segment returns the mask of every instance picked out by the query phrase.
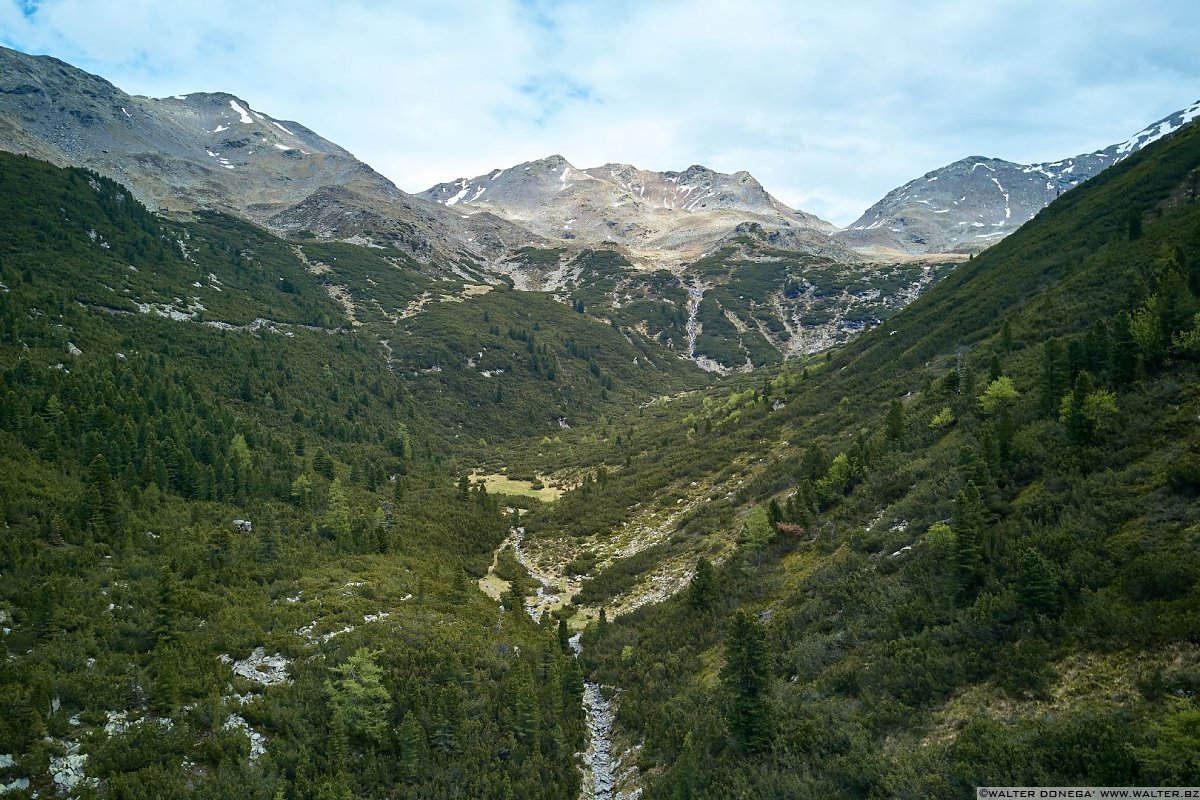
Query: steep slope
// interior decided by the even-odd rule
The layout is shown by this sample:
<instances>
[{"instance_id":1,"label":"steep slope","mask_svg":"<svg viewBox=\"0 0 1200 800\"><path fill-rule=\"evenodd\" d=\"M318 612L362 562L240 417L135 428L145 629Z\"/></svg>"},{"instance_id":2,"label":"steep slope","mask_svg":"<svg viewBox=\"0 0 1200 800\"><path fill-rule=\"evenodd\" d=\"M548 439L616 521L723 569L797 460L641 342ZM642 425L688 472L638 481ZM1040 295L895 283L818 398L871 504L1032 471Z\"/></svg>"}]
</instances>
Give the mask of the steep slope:
<instances>
[{"instance_id":1,"label":"steep slope","mask_svg":"<svg viewBox=\"0 0 1200 800\"><path fill-rule=\"evenodd\" d=\"M697 165L682 172L654 172L619 163L579 170L558 154L468 179L464 178L434 186L420 196L468 214L485 209L530 228L547 239L595 246L604 243L616 244L636 263L657 266L675 266L702 256L742 223L754 223L785 234L793 248L809 252L841 251L827 240L834 227L810 214L791 210L774 198L746 171L725 175Z\"/></svg>"},{"instance_id":2,"label":"steep slope","mask_svg":"<svg viewBox=\"0 0 1200 800\"><path fill-rule=\"evenodd\" d=\"M297 122L277 120L253 108L248 102L225 93L198 93L158 99L130 96L106 81L50 57L34 57L0 47L0 148L67 166L84 166L121 182L152 209L167 211L217 210L240 215L285 236L349 241L397 247L423 260L464 267L502 255L510 244L527 245L538 238L492 215L477 215L469 220L407 194L351 154Z\"/></svg>"},{"instance_id":3,"label":"steep slope","mask_svg":"<svg viewBox=\"0 0 1200 800\"><path fill-rule=\"evenodd\" d=\"M342 148L296 122L274 119L233 95L200 93L160 99L129 96L108 82L55 60L0 49L0 147L60 164L84 166L126 184L149 208L180 217L213 210L241 217L304 245L337 242L367 245L408 255L431 277L545 292L616 326L631 341L653 343L639 364L659 362L663 350L715 372L746 369L838 344L885 319L935 280L942 270L934 265L881 263L864 259L829 236L833 226L782 205L746 172L725 175L696 165L682 172L656 173L617 163L580 171L558 156L432 188L423 198L406 194Z\"/></svg>"},{"instance_id":4,"label":"steep slope","mask_svg":"<svg viewBox=\"0 0 1200 800\"><path fill-rule=\"evenodd\" d=\"M866 259L828 237L833 227L810 215L786 209L746 172L724 175L696 165L682 172L652 172L617 163L581 171L559 155L432 187L422 196L472 215L482 208L560 241L537 248L523 248L496 266L519 288L552 291L593 316L610 321L628 335L643 334L710 372L744 371L839 344L886 319L945 273L953 262Z\"/></svg>"},{"instance_id":5,"label":"steep slope","mask_svg":"<svg viewBox=\"0 0 1200 800\"><path fill-rule=\"evenodd\" d=\"M838 240L868 252L888 252L904 254L947 253L976 253L1011 234L1059 195L1200 116L1200 101L1151 124L1125 141L1094 152L1052 162L1024 165L999 159L974 156L946 165L889 192L846 229L835 235Z\"/></svg>"},{"instance_id":6,"label":"steep slope","mask_svg":"<svg viewBox=\"0 0 1200 800\"><path fill-rule=\"evenodd\" d=\"M0 152L0 556L0 792L21 796L221 797L415 796L527 797L555 800L577 794L580 780L573 754L585 745L579 667L522 614L507 614L471 587L510 525L501 503L481 492L457 493L454 454L467 442L455 410L422 402L421 388L450 374L469 384L468 366L447 361L440 372L409 374L387 359L379 315L431 293L426 305L456 308L459 329L427 342L419 332L396 332L392 350L397 360L424 346L467 343L486 332L485 314L462 284L432 280L401 252L331 244L292 246L241 220L209 212L184 222L161 219L141 206L125 188L93 173ZM531 405L549 410L556 389L570 390L586 406L602 392L586 362L563 363ZM555 319L527 306L514 326L552 325L588 346L588 329L609 330L547 300ZM514 403L536 385L513 369L501 377ZM493 408L537 426L532 413L489 404L468 413L486 421ZM610 357L632 362L621 341L604 343ZM477 383L494 389L498 379L477 376Z\"/></svg>"},{"instance_id":7,"label":"steep slope","mask_svg":"<svg viewBox=\"0 0 1200 800\"><path fill-rule=\"evenodd\" d=\"M1200 583L1197 506L1200 396L1200 209L1193 180L1200 163L1200 128L1193 126L1159 142L1055 202L1013 236L957 270L881 328L863 335L827 362L732 383L730 394L674 397L610 423L608 436L574 430L540 465L597 476L527 519L524 555L537 572L574 589L590 680L616 688L618 751L628 749L627 788L638 784L647 798L749 796L958 798L976 785L1175 785L1192 781Z\"/></svg>"}]
</instances>

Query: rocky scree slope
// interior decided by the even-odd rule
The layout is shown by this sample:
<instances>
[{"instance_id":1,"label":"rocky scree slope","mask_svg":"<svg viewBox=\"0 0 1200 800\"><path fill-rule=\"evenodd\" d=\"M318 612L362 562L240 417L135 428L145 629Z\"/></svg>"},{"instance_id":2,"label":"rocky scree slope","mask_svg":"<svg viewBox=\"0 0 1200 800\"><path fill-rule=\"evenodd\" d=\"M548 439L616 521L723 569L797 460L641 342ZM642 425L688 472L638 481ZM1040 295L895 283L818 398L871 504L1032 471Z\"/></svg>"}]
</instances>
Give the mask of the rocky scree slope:
<instances>
[{"instance_id":1,"label":"rocky scree slope","mask_svg":"<svg viewBox=\"0 0 1200 800\"><path fill-rule=\"evenodd\" d=\"M835 234L836 240L866 252L914 255L932 253L976 253L1009 235L1061 194L1200 116L1200 100L1144 128L1125 141L1097 151L1055 161L1028 165L982 156L972 156L938 168L889 192L849 227Z\"/></svg>"}]
</instances>

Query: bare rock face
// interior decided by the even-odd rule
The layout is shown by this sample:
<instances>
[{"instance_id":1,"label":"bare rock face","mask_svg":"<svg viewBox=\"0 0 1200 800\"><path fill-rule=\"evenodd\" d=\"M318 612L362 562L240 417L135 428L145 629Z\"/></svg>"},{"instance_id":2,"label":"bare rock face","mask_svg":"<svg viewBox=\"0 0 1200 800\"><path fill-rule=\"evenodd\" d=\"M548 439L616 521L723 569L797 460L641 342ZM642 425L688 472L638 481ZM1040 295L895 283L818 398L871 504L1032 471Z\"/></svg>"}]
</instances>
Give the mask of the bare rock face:
<instances>
[{"instance_id":1,"label":"bare rock face","mask_svg":"<svg viewBox=\"0 0 1200 800\"><path fill-rule=\"evenodd\" d=\"M879 254L975 253L1009 235L1057 197L1152 142L1176 130L1200 116L1200 101L1150 125L1127 140L1101 150L1053 162L1026 165L980 156L969 157L940 168L893 190L834 238L854 248Z\"/></svg>"},{"instance_id":2,"label":"bare rock face","mask_svg":"<svg viewBox=\"0 0 1200 800\"><path fill-rule=\"evenodd\" d=\"M106 81L49 57L33 57L0 47L0 115L10 127L25 132L18 140L6 142L6 148L67 165L87 166L123 182L149 207L183 210L203 206L242 213L255 208L255 216L299 201L316 189L329 184L349 185L395 196L400 191L346 151L296 122L276 120L252 108L248 102L225 93L198 93L160 99L130 96Z\"/></svg>"},{"instance_id":3,"label":"bare rock face","mask_svg":"<svg viewBox=\"0 0 1200 800\"><path fill-rule=\"evenodd\" d=\"M468 227L457 213L407 194L344 149L297 122L272 118L241 98L225 93L198 93L158 99L128 95L109 82L53 58L30 56L0 47L0 148L67 166L87 167L125 184L148 208L170 212L216 210L247 218L285 236L344 240L399 248L424 261L439 256L450 262L465 256L484 262L498 254L506 240L523 247L534 238L526 231L494 217L482 217Z\"/></svg>"},{"instance_id":4,"label":"bare rock face","mask_svg":"<svg viewBox=\"0 0 1200 800\"><path fill-rule=\"evenodd\" d=\"M635 263L683 263L701 256L742 225L754 223L773 231L785 232L789 242L798 248L825 248L834 227L812 215L793 210L776 200L748 173L723 174L695 164L682 172L652 172L626 164L611 164L579 170L559 154L470 178L463 178L431 187L419 196L470 215L486 210L526 227L550 241L594 245L607 243L621 247Z\"/></svg>"}]
</instances>

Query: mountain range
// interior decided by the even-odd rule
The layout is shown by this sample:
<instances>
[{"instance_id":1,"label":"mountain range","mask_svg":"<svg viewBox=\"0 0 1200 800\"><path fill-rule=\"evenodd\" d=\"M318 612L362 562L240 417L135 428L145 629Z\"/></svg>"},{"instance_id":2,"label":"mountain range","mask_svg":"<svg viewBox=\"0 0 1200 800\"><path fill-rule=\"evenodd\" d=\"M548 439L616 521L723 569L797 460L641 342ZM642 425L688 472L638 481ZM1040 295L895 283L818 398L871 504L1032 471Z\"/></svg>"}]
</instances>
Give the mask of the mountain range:
<instances>
[{"instance_id":1,"label":"mountain range","mask_svg":"<svg viewBox=\"0 0 1200 800\"><path fill-rule=\"evenodd\" d=\"M939 252L977 253L1014 232L1062 193L1073 188L1153 142L1173 132L1200 116L1200 101L1151 124L1124 141L1093 152L1045 163L1021 164L995 158L972 156L931 171L889 192L846 229L837 233L836 238L859 251L916 254Z\"/></svg>"},{"instance_id":2,"label":"mountain range","mask_svg":"<svg viewBox=\"0 0 1200 800\"><path fill-rule=\"evenodd\" d=\"M749 173L722 174L696 164L680 172L652 172L624 163L581 169L557 155L439 184L412 196L351 154L296 121L276 120L231 94L202 92L157 99L129 95L105 80L55 59L0 48L0 147L62 165L87 166L124 183L148 206L165 212L210 209L238 214L281 235L397 247L423 260L467 270L493 271L520 248L550 244L576 251L590 247L615 248L635 266L681 270L752 224L770 233L774 247L852 262L947 253L973 254L1008 235L1057 196L1200 115L1200 101L1156 122L1123 142L1059 161L1026 165L978 155L933 170L889 192L845 230L778 201Z\"/></svg>"},{"instance_id":3,"label":"mountain range","mask_svg":"<svg viewBox=\"0 0 1200 800\"><path fill-rule=\"evenodd\" d=\"M969 260L850 255L817 221L779 207L746 175L661 173L615 167L572 185L576 170L563 160L458 180L426 199L396 189L288 120L275 120L230 95L144 102L143 132L120 128L128 99L57 61L0 72L5 144L41 152L0 155L0 795L244 799L725 800L728 797L949 799L972 795L976 786L1194 786L1200 776L1200 124L1174 130L1048 203L1034 218ZM640 261L642 243L678 230L685 261ZM628 227L626 242L584 238L582 228ZM54 164L110 157L124 182L91 167ZM459 236L495 225L494 251ZM200 137L154 149L168 131ZM588 206L578 187L611 204Z\"/></svg>"},{"instance_id":4,"label":"mountain range","mask_svg":"<svg viewBox=\"0 0 1200 800\"><path fill-rule=\"evenodd\" d=\"M0 147L62 166L84 166L125 184L149 209L180 218L211 211L235 215L297 242L342 242L396 251L414 259L433 278L545 291L626 333L646 336L668 351L715 372L742 370L831 347L881 323L947 273L954 263L1009 235L1057 195L1200 115L1200 103L1189 107L1102 151L1047 164L1025 165L975 156L941 168L890 192L845 231L777 200L749 172L723 174L697 164L680 171L653 172L622 163L580 169L559 154L436 185L417 194L406 193L355 156L296 121L275 119L236 95L201 92L158 99L129 95L105 80L57 60L0 48Z\"/></svg>"},{"instance_id":5,"label":"mountain range","mask_svg":"<svg viewBox=\"0 0 1200 800\"><path fill-rule=\"evenodd\" d=\"M831 243L828 236L837 228L813 215L791 209L771 195L747 171L726 175L696 164L681 172L651 172L626 164L610 164L581 170L559 155L555 156L437 185L420 193L420 197L467 212L488 211L523 225L549 240L607 243L620 247L636 264L680 266L704 256L741 225L756 224L784 235L794 249L849 253Z\"/></svg>"}]
</instances>

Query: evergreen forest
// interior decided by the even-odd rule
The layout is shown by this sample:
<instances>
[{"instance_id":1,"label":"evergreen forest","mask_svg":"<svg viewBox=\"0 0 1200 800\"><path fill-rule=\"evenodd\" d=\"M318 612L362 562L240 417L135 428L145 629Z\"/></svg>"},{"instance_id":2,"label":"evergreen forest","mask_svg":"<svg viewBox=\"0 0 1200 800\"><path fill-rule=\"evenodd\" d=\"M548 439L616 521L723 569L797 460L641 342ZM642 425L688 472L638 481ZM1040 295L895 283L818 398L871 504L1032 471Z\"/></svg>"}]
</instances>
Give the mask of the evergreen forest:
<instances>
[{"instance_id":1,"label":"evergreen forest","mask_svg":"<svg viewBox=\"0 0 1200 800\"><path fill-rule=\"evenodd\" d=\"M282 239L217 212L175 218L148 212L124 186L87 171L0 153L0 793L7 797L152 798L573 798L587 791L586 751L594 747L593 689L612 712L617 789L650 800L715 798L959 798L981 785L1196 785L1200 779L1200 206L1195 197L1200 127L1188 126L1062 196L1013 235L953 270L906 308L838 349L716 378L658 342L589 313L620 256L600 250L585 256L598 281L567 298L434 276L403 251ZM684 319L680 302L650 310L678 337Z\"/></svg>"}]
</instances>

